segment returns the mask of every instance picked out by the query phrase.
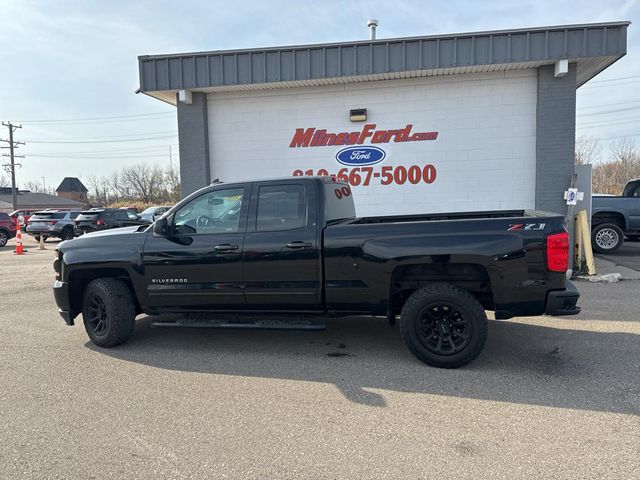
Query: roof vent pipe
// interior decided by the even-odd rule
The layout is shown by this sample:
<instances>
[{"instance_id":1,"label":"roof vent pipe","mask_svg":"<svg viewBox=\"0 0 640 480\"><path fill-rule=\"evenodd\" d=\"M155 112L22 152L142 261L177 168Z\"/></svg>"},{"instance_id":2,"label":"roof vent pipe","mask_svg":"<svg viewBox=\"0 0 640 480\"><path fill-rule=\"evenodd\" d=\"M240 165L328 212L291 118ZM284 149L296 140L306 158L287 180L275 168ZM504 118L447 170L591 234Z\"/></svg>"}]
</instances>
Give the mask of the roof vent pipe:
<instances>
[{"instance_id":1,"label":"roof vent pipe","mask_svg":"<svg viewBox=\"0 0 640 480\"><path fill-rule=\"evenodd\" d=\"M376 29L378 25L378 20L374 19L369 19L367 25L370 30L370 40L376 40Z\"/></svg>"}]
</instances>

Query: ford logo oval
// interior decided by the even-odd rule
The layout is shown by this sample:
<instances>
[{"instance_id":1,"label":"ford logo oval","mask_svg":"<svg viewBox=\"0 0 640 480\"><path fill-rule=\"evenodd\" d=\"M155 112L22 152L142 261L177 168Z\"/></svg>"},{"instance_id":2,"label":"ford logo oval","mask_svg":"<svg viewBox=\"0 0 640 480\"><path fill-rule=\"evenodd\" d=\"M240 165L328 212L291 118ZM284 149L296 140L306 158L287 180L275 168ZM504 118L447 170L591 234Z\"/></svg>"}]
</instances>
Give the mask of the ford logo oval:
<instances>
[{"instance_id":1,"label":"ford logo oval","mask_svg":"<svg viewBox=\"0 0 640 480\"><path fill-rule=\"evenodd\" d=\"M365 146L359 147L350 147L342 149L336 154L336 158L339 163L350 166L363 166L372 165L380 162L384 159L386 155L385 151L377 147Z\"/></svg>"}]
</instances>

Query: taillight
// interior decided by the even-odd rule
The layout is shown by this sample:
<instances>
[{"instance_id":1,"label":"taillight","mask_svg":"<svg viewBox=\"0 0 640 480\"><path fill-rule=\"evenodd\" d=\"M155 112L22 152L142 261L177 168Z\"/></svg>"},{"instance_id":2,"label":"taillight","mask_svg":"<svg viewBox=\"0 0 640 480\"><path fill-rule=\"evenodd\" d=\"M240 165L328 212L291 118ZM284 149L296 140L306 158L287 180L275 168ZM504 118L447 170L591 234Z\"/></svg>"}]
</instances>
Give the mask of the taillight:
<instances>
[{"instance_id":1,"label":"taillight","mask_svg":"<svg viewBox=\"0 0 640 480\"><path fill-rule=\"evenodd\" d=\"M50 221L49 224L50 226L54 226L57 222L58 221Z\"/></svg>"},{"instance_id":2,"label":"taillight","mask_svg":"<svg viewBox=\"0 0 640 480\"><path fill-rule=\"evenodd\" d=\"M569 253L569 236L567 232L563 232L549 235L546 239L546 253L547 267L549 271L565 273L568 269Z\"/></svg>"},{"instance_id":3,"label":"taillight","mask_svg":"<svg viewBox=\"0 0 640 480\"><path fill-rule=\"evenodd\" d=\"M99 219L96 221L96 225L104 225L105 223L103 219Z\"/></svg>"}]
</instances>

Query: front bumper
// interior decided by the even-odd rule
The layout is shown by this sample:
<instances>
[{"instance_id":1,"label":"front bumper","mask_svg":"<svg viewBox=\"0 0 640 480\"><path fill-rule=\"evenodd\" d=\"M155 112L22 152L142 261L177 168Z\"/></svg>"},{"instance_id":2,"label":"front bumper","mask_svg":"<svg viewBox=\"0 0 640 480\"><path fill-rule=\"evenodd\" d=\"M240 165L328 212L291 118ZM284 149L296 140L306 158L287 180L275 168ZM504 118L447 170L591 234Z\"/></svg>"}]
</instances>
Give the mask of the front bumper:
<instances>
[{"instance_id":1,"label":"front bumper","mask_svg":"<svg viewBox=\"0 0 640 480\"><path fill-rule=\"evenodd\" d=\"M57 305L59 309L59 313L64 320L67 325L74 325L74 316L70 310L70 307L68 291L68 283L56 280L53 285L53 291L55 300Z\"/></svg>"},{"instance_id":2,"label":"front bumper","mask_svg":"<svg viewBox=\"0 0 640 480\"><path fill-rule=\"evenodd\" d=\"M581 308L576 305L580 295L576 287L571 282L567 281L566 289L562 290L555 290L548 293L545 312L548 315L555 316L574 315L580 313Z\"/></svg>"}]
</instances>

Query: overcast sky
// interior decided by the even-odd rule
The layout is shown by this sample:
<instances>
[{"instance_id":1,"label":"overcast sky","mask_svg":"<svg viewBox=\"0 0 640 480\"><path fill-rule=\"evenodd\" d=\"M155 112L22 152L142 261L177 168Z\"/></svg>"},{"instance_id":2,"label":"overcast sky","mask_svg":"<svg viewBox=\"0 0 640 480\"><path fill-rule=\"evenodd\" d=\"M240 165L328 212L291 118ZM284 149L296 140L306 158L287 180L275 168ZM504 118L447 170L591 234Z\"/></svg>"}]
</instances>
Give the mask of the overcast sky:
<instances>
[{"instance_id":1,"label":"overcast sky","mask_svg":"<svg viewBox=\"0 0 640 480\"><path fill-rule=\"evenodd\" d=\"M0 120L22 123L24 129L16 131L16 139L28 142L19 151L27 156L17 174L19 184L46 179L47 185L56 186L64 176L104 175L127 164L146 162L168 165L170 145L177 162L177 128L174 108L144 95L135 95L138 79L137 55L357 40L368 39L367 18L379 19L378 38L382 38L610 21L630 20L627 55L578 91L578 132L600 139L604 158L613 140L632 135L640 145L640 20L639 1L494 1L292 1L177 1L0 0ZM0 127L0 138L7 138L7 127Z\"/></svg>"}]
</instances>

